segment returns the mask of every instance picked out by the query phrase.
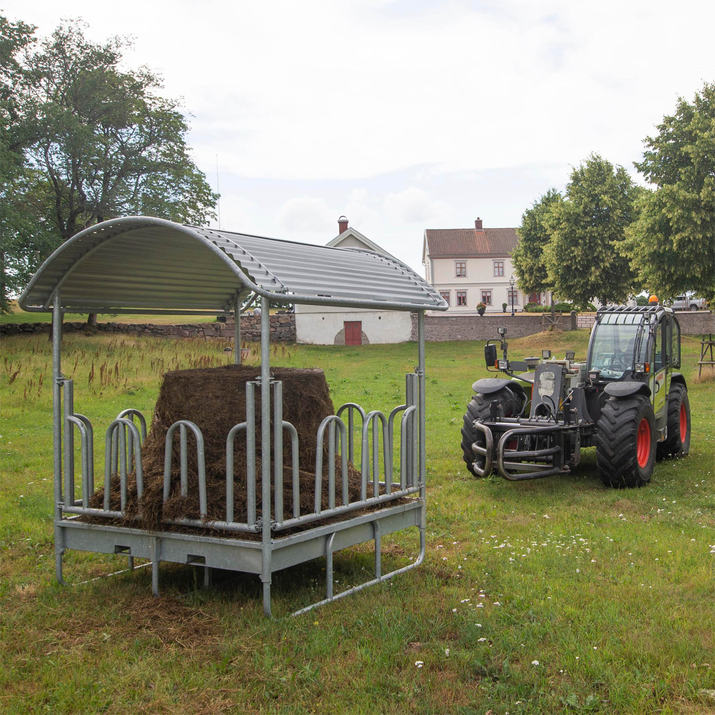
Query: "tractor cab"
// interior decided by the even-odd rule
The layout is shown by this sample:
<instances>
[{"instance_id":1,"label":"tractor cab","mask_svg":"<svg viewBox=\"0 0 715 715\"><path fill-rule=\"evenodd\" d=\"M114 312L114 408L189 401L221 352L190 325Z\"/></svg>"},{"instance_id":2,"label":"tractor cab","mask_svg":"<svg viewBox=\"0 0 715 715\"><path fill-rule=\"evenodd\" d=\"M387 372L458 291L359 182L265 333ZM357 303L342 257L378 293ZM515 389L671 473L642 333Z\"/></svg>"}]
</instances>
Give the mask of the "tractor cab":
<instances>
[{"instance_id":1,"label":"tractor cab","mask_svg":"<svg viewBox=\"0 0 715 715\"><path fill-rule=\"evenodd\" d=\"M630 307L622 306L603 309L598 312L589 343L587 366L591 384L602 387L615 382L630 384L637 381L648 387L641 392L648 396L653 406L659 431L664 430L666 414L666 396L669 392L674 369L680 367L680 327L672 309L656 305L644 307ZM615 386L605 391L612 392Z\"/></svg>"}]
</instances>

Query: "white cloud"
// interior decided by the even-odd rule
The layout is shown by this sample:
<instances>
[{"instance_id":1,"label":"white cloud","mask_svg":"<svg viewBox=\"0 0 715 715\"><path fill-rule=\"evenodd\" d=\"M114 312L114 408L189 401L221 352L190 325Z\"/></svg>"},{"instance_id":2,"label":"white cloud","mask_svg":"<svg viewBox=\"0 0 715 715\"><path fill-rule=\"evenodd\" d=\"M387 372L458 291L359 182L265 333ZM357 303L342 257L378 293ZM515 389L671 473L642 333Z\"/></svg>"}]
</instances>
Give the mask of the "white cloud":
<instances>
[{"instance_id":1,"label":"white cloud","mask_svg":"<svg viewBox=\"0 0 715 715\"><path fill-rule=\"evenodd\" d=\"M384 200L385 210L388 216L394 216L407 223L418 223L422 224L426 221L432 220L442 215L448 214L449 208L445 202L438 200L431 199L425 190L412 186L400 192L394 193L388 193Z\"/></svg>"},{"instance_id":2,"label":"white cloud","mask_svg":"<svg viewBox=\"0 0 715 715\"><path fill-rule=\"evenodd\" d=\"M173 0L125 0L119 14L111 4L87 0L4 0L5 15L37 25L40 36L48 36L63 17L82 17L89 25L89 37L99 41L117 34L135 36L134 49L126 54L126 65L135 68L143 64L164 75L166 96L181 97L192 116L189 140L201 169L215 178L217 154L221 172L223 228L324 243L337 234L337 216L346 213L352 226L416 268L419 264L423 228L469 226L480 215L487 226L516 226L524 210L551 186L563 187L571 169L594 151L632 171L632 162L642 156L642 141L675 106L678 95L691 99L704 81L715 81L712 59L712 28L715 24L715 3L698 0L601 0L597 4L564 0L301 0L273 0L267 3Z\"/></svg>"},{"instance_id":3,"label":"white cloud","mask_svg":"<svg viewBox=\"0 0 715 715\"><path fill-rule=\"evenodd\" d=\"M281 227L291 233L317 232L329 232L331 225L335 219L322 199L309 197L301 197L288 200L282 205L278 213L278 222Z\"/></svg>"}]
</instances>

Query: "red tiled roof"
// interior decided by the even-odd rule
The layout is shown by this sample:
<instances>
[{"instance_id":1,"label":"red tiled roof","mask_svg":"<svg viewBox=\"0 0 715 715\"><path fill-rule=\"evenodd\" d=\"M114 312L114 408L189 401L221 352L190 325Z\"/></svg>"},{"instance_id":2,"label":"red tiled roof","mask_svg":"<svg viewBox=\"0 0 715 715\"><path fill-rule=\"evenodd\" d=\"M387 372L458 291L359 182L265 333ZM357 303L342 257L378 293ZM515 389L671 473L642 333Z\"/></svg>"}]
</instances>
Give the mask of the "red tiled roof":
<instances>
[{"instance_id":1,"label":"red tiled roof","mask_svg":"<svg viewBox=\"0 0 715 715\"><path fill-rule=\"evenodd\" d=\"M509 256L517 244L518 238L515 228L487 228L480 232L473 228L471 229L425 229L425 236L427 247L427 252L431 258L461 256Z\"/></svg>"}]
</instances>

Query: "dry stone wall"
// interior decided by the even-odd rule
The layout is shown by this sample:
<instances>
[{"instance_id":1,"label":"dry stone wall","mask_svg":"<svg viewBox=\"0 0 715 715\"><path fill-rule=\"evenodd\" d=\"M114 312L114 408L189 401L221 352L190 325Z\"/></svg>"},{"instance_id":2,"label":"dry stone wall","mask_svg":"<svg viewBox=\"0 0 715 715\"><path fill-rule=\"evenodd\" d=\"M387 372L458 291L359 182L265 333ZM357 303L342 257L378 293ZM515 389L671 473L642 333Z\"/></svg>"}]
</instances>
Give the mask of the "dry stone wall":
<instances>
[{"instance_id":1,"label":"dry stone wall","mask_svg":"<svg viewBox=\"0 0 715 715\"><path fill-rule=\"evenodd\" d=\"M180 325L105 323L98 323L95 331L99 333L113 333L150 336L164 338L184 338L213 339L224 338L233 339L234 331L234 321L225 322L197 323ZM270 316L270 341L275 342L291 343L296 341L295 318L294 314L275 314ZM50 323L20 323L0 325L0 336L39 333L50 333ZM260 316L246 315L241 317L241 341L256 342L260 341ZM78 332L94 332L95 328L89 328L86 323L67 322L63 324L63 331L67 333Z\"/></svg>"},{"instance_id":2,"label":"dry stone wall","mask_svg":"<svg viewBox=\"0 0 715 715\"><path fill-rule=\"evenodd\" d=\"M425 316L426 340L431 342L470 340L484 340L497 337L497 327L507 327L509 337L522 337L544 331L548 326L548 315L521 313L512 316L508 314L461 316L429 315ZM223 323L215 322L178 325L98 323L95 332L153 336L162 338L233 339L234 321ZM709 311L685 312L676 313L684 335L715 334L715 314ZM270 338L272 342L291 343L296 342L295 314L275 314L270 316ZM50 323L16 323L12 324L0 324L0 336L50 333ZM241 333L243 342L256 342L260 341L260 316L244 315L241 319ZM590 329L594 316L580 315L576 318L565 313L556 329L570 330L576 321L579 328ZM84 323L64 323L64 332L94 332ZM412 314L411 340L417 341L417 315Z\"/></svg>"}]
</instances>

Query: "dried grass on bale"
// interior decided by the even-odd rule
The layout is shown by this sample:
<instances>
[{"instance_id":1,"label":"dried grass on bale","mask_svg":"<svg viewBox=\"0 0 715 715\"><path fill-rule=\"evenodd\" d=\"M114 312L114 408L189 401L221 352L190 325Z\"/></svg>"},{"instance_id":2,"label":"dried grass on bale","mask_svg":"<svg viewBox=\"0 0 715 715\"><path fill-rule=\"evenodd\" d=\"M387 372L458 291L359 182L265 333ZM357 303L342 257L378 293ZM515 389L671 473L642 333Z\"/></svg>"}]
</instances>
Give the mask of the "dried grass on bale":
<instances>
[{"instance_id":1,"label":"dried grass on bale","mask_svg":"<svg viewBox=\"0 0 715 715\"><path fill-rule=\"evenodd\" d=\"M178 430L174 434L172 465L172 486L169 499L163 503L163 485L165 438L169 427L178 420L190 420L198 426L204 438L208 520L226 520L226 438L232 427L246 419L245 400L246 382L254 380L260 372L256 367L231 365L221 367L170 372L165 375L156 406L150 431L143 448L144 492L139 510L134 475L130 477L127 513L132 525L152 530L166 529L165 519L200 519L197 454L193 434L189 429L188 451L188 498L180 496L180 451ZM323 371L318 369L275 368L272 372L275 379L283 382L283 419L295 426L299 437L300 505L301 515L314 511L315 469L318 427L325 417L335 413ZM234 456L234 518L238 523L247 521L246 437L244 431L236 437ZM288 434L284 432L284 518L292 517L292 493L291 442ZM361 475L353 466L349 464L349 501L360 500ZM259 388L255 389L256 413L256 446L260 456L261 432L261 393ZM321 502L323 510L328 508L327 463L327 438L323 447L324 476ZM261 459L256 457L256 485L257 517L261 516ZM336 475L335 504L342 505L340 460L336 458ZM115 477L112 483L110 503L112 509L119 509L119 479ZM92 498L93 506L101 506L104 494L101 489ZM135 518L139 512L142 520L138 523Z\"/></svg>"}]
</instances>

